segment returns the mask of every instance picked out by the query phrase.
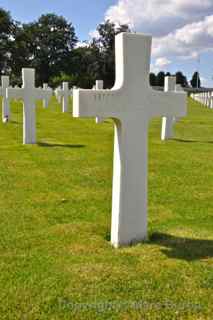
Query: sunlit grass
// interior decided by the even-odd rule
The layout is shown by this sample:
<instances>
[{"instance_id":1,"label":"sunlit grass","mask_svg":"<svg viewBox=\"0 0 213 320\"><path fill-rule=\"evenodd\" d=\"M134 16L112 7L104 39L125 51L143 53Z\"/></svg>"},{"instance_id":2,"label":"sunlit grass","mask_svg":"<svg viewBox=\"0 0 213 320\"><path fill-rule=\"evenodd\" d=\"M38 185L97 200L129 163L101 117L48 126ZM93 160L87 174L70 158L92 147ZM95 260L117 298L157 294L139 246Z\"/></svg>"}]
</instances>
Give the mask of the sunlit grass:
<instances>
[{"instance_id":1,"label":"sunlit grass","mask_svg":"<svg viewBox=\"0 0 213 320\"><path fill-rule=\"evenodd\" d=\"M188 116L177 123L175 130L175 139L165 142L160 142L160 119L154 119L150 125L149 146L149 242L131 247L116 250L111 247L109 240L111 217L112 154L113 146L113 125L111 120L97 126L93 120L73 119L70 113L62 114L60 107L53 98L49 108L45 111L39 102L37 112L37 128L38 144L33 146L22 146L22 106L20 102L14 102L12 106L12 121L7 124L0 123L0 261L0 319L119 319L212 319L213 309L213 149L213 112L190 100Z\"/></svg>"}]
</instances>

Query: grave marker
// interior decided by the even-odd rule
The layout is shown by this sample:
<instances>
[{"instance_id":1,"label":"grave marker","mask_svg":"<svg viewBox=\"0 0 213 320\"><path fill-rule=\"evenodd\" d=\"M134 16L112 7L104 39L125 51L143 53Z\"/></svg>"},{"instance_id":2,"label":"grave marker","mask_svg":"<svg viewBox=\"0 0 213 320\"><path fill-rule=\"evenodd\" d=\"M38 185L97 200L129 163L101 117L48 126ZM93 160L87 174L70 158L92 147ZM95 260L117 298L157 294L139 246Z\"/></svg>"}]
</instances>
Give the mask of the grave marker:
<instances>
[{"instance_id":1,"label":"grave marker","mask_svg":"<svg viewBox=\"0 0 213 320\"><path fill-rule=\"evenodd\" d=\"M46 108L47 108L51 97L52 97L52 89L48 87L48 85L49 84L45 83L43 84L43 88L46 93L46 94L43 100L43 107Z\"/></svg>"},{"instance_id":2,"label":"grave marker","mask_svg":"<svg viewBox=\"0 0 213 320\"><path fill-rule=\"evenodd\" d=\"M68 112L68 104L69 100L70 92L68 84L68 82L63 82L62 84L62 88L57 88L56 91L56 97L60 97L61 100L62 98L62 111L63 113Z\"/></svg>"},{"instance_id":3,"label":"grave marker","mask_svg":"<svg viewBox=\"0 0 213 320\"><path fill-rule=\"evenodd\" d=\"M140 34L134 34L122 33L116 36L116 81L114 87L110 90L98 90L100 91L78 89L73 91L73 113L74 117L90 117L113 118L115 125L114 153L113 193L112 202L112 216L111 239L112 244L116 247L133 243L143 240L147 238L147 141L149 120L155 116L184 116L186 113L186 93L164 92L153 91L149 85L149 78L151 47L151 37Z\"/></svg>"},{"instance_id":4,"label":"grave marker","mask_svg":"<svg viewBox=\"0 0 213 320\"><path fill-rule=\"evenodd\" d=\"M22 88L13 88L11 87L7 88L7 99L14 99L19 98L23 100L24 109L23 112L23 144L36 144L36 130L35 107L36 109L35 102L37 100L41 100L49 96L49 92L43 89L35 88L35 70L28 68L22 68Z\"/></svg>"},{"instance_id":5,"label":"grave marker","mask_svg":"<svg viewBox=\"0 0 213 320\"><path fill-rule=\"evenodd\" d=\"M55 96L59 104L62 102L62 98L59 93L59 92L61 89L61 87L57 87L54 92L55 94Z\"/></svg>"},{"instance_id":6,"label":"grave marker","mask_svg":"<svg viewBox=\"0 0 213 320\"><path fill-rule=\"evenodd\" d=\"M2 96L2 120L4 123L9 121L10 115L10 110L9 101L6 96L6 90L9 86L9 77L7 76L2 76L1 79L2 86L0 88L0 96Z\"/></svg>"},{"instance_id":7,"label":"grave marker","mask_svg":"<svg viewBox=\"0 0 213 320\"><path fill-rule=\"evenodd\" d=\"M162 121L161 138L163 141L168 139L173 138L173 128L175 121L174 115L169 117L163 117ZM176 77L172 76L167 76L165 77L164 92L173 92L175 91L176 81Z\"/></svg>"}]
</instances>

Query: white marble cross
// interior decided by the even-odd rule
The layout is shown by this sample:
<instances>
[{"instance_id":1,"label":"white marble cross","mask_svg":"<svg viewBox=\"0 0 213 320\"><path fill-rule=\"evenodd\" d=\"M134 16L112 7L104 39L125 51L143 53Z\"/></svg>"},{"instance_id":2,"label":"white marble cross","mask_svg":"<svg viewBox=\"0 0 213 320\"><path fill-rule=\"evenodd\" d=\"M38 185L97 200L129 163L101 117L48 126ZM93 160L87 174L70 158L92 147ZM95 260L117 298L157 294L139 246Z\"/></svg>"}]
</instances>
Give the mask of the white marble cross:
<instances>
[{"instance_id":1,"label":"white marble cross","mask_svg":"<svg viewBox=\"0 0 213 320\"><path fill-rule=\"evenodd\" d=\"M156 116L184 116L186 113L186 97L185 93L163 92L153 90L149 85L149 78L151 47L151 37L140 34L122 33L116 36L116 81L114 87L110 90L74 90L73 113L74 117L90 117L113 118L115 125L114 153L113 193L112 200L112 216L111 239L112 244L116 247L130 244L141 241L147 238L147 153L148 128L150 119Z\"/></svg>"},{"instance_id":2,"label":"white marble cross","mask_svg":"<svg viewBox=\"0 0 213 320\"><path fill-rule=\"evenodd\" d=\"M61 103L62 99L62 98L59 93L61 89L61 87L57 87L54 92L55 94L55 96L59 104Z\"/></svg>"},{"instance_id":3,"label":"white marble cross","mask_svg":"<svg viewBox=\"0 0 213 320\"><path fill-rule=\"evenodd\" d=\"M210 97L210 109L213 109L213 93L211 90Z\"/></svg>"},{"instance_id":4,"label":"white marble cross","mask_svg":"<svg viewBox=\"0 0 213 320\"><path fill-rule=\"evenodd\" d=\"M2 96L3 97L2 102L2 120L4 123L9 121L10 114L10 110L9 101L6 96L6 90L9 86L9 77L7 76L2 76L1 79L2 86L0 88L0 96Z\"/></svg>"},{"instance_id":5,"label":"white marble cross","mask_svg":"<svg viewBox=\"0 0 213 320\"><path fill-rule=\"evenodd\" d=\"M210 90L207 94L208 94L207 99L207 107L210 108L211 108L211 96L212 94Z\"/></svg>"},{"instance_id":6,"label":"white marble cross","mask_svg":"<svg viewBox=\"0 0 213 320\"><path fill-rule=\"evenodd\" d=\"M162 141L173 138L173 127L176 121L175 117L173 116L169 116L171 117L163 117L162 120L161 139ZM176 89L176 77L174 76L167 76L165 77L164 92L174 92Z\"/></svg>"},{"instance_id":7,"label":"white marble cross","mask_svg":"<svg viewBox=\"0 0 213 320\"><path fill-rule=\"evenodd\" d=\"M43 86L43 90L45 91L46 95L44 96L43 103L43 107L46 108L47 108L50 100L52 96L52 90L53 89L49 88L47 83L44 83Z\"/></svg>"},{"instance_id":8,"label":"white marble cross","mask_svg":"<svg viewBox=\"0 0 213 320\"><path fill-rule=\"evenodd\" d=\"M7 99L14 99L19 98L23 100L24 107L23 118L23 144L36 144L36 118L35 116L36 100L41 100L49 96L49 92L47 92L41 88L35 88L35 70L28 68L22 68L22 88L10 88L12 87L7 88Z\"/></svg>"},{"instance_id":9,"label":"white marble cross","mask_svg":"<svg viewBox=\"0 0 213 320\"><path fill-rule=\"evenodd\" d=\"M68 111L68 107L70 92L68 84L68 82L63 82L62 84L62 88L57 88L55 92L56 92L56 97L58 100L59 102L59 99L62 99L62 112L64 113Z\"/></svg>"}]
</instances>

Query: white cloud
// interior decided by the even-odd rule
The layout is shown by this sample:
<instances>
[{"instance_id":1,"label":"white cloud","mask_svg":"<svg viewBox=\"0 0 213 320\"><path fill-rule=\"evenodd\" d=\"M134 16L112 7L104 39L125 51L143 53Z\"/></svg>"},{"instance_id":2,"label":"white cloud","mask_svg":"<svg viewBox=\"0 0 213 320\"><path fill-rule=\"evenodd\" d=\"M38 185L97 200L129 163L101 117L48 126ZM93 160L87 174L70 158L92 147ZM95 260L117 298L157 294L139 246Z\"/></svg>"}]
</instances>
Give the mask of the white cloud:
<instances>
[{"instance_id":1,"label":"white cloud","mask_svg":"<svg viewBox=\"0 0 213 320\"><path fill-rule=\"evenodd\" d=\"M208 51L213 53L213 0L117 0L116 4L112 6L106 11L105 18L117 24L129 24L132 30L138 32L149 33L153 36L152 61L151 70L156 73L163 69L167 69L168 66L174 62L181 62L184 66L184 60L198 59L201 54ZM203 79L204 84L208 82Z\"/></svg>"},{"instance_id":2,"label":"white cloud","mask_svg":"<svg viewBox=\"0 0 213 320\"><path fill-rule=\"evenodd\" d=\"M89 35L91 39L95 38L95 39L99 38L99 32L97 30L93 30L89 32Z\"/></svg>"},{"instance_id":3,"label":"white cloud","mask_svg":"<svg viewBox=\"0 0 213 320\"><path fill-rule=\"evenodd\" d=\"M157 58L155 62L155 66L161 68L159 67L164 67L170 64L171 64L171 62L168 58L164 57L161 57Z\"/></svg>"},{"instance_id":4,"label":"white cloud","mask_svg":"<svg viewBox=\"0 0 213 320\"><path fill-rule=\"evenodd\" d=\"M200 53L213 50L213 15L206 17L201 21L188 24L183 27L172 32L165 36L156 38L153 39L153 57L170 56L175 56L184 59L193 58L197 58Z\"/></svg>"},{"instance_id":5,"label":"white cloud","mask_svg":"<svg viewBox=\"0 0 213 320\"><path fill-rule=\"evenodd\" d=\"M90 44L84 41L81 42L80 40L78 43L77 41L76 48L84 47L88 47L89 45Z\"/></svg>"},{"instance_id":6,"label":"white cloud","mask_svg":"<svg viewBox=\"0 0 213 320\"><path fill-rule=\"evenodd\" d=\"M164 35L168 33L168 30L172 31L176 28L179 28L183 26L187 23L193 22L203 18L210 12L213 12L213 0L118 0L117 4L110 7L106 13L105 18L117 23L124 23L128 24L137 31L150 32L155 35Z\"/></svg>"}]
</instances>

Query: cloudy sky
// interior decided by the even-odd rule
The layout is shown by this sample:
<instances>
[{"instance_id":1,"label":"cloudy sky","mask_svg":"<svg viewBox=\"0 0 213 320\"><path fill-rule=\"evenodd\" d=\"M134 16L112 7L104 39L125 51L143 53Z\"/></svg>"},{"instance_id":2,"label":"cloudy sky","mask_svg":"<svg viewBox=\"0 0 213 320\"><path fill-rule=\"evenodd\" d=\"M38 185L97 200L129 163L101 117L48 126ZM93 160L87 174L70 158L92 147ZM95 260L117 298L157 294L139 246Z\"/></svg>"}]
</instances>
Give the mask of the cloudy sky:
<instances>
[{"instance_id":1,"label":"cloudy sky","mask_svg":"<svg viewBox=\"0 0 213 320\"><path fill-rule=\"evenodd\" d=\"M107 19L119 23L128 23L134 31L152 34L153 38L152 63L151 69L156 72L162 70L173 72L181 70L190 78L192 74L195 70L199 69L204 85L213 86L213 0L86 0L45 0L0 0L0 6L10 11L14 18L21 21L30 21L35 20L41 13L53 12L65 16L68 20L73 22L78 36L80 40L85 40L89 38L89 34L95 30L97 24Z\"/></svg>"}]
</instances>

